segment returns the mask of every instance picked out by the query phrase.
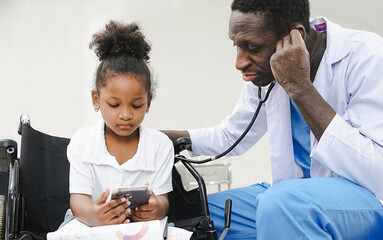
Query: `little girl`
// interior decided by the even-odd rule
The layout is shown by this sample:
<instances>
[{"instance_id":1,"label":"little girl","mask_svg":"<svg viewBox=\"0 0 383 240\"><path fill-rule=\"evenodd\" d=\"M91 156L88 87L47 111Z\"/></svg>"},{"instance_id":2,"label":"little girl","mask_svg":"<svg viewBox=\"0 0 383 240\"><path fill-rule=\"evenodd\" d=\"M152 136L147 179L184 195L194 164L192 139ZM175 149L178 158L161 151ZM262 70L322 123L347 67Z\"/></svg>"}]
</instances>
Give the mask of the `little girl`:
<instances>
[{"instance_id":1,"label":"little girl","mask_svg":"<svg viewBox=\"0 0 383 240\"><path fill-rule=\"evenodd\" d=\"M74 134L68 147L67 155L70 163L70 206L75 218L89 226L95 226L161 219L167 215L169 206L167 193L172 191L171 174L174 158L172 142L165 135L158 131L145 128L141 124L150 107L153 91L151 75L148 65L150 46L145 40L137 25L133 24L126 25L112 21L106 24L106 30L94 35L89 47L94 50L100 61L96 74L95 88L92 92L93 110L101 112L103 120L95 125L81 129ZM151 183L153 191L148 203L131 210L128 206L130 202L124 198L107 201L111 188L135 185L142 185Z\"/></svg>"}]
</instances>

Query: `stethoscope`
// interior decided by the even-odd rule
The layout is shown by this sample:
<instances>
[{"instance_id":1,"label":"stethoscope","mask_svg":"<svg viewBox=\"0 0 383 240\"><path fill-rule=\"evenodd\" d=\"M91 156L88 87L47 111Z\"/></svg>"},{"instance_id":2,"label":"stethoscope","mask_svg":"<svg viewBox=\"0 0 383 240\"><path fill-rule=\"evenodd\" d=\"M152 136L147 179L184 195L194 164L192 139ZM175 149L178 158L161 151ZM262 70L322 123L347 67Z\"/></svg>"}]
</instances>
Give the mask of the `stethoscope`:
<instances>
[{"instance_id":1,"label":"stethoscope","mask_svg":"<svg viewBox=\"0 0 383 240\"><path fill-rule=\"evenodd\" d=\"M230 146L227 150L216 156L201 160L198 160L188 159L183 156L175 156L176 161L181 160L179 161L191 163L200 164L206 163L211 161L216 160L224 156L234 149L242 140L246 135L249 131L254 123L258 115L261 108L262 104L266 102L269 96L271 91L275 85L275 81L273 81L269 86L265 96L262 99L262 89L259 85L258 90L258 96L259 102L256 110L253 116L253 117L245 130L232 146Z\"/></svg>"}]
</instances>

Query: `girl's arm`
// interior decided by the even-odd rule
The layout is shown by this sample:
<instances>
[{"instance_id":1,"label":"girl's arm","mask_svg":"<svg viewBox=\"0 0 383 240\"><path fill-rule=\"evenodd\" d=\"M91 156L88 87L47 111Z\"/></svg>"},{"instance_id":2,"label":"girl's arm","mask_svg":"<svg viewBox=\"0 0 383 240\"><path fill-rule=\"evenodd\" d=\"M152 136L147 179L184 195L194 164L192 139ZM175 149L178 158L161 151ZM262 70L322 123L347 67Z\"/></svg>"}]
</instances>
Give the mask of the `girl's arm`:
<instances>
[{"instance_id":1,"label":"girl's arm","mask_svg":"<svg viewBox=\"0 0 383 240\"><path fill-rule=\"evenodd\" d=\"M106 225L119 224L130 221L127 219L130 215L131 211L128 207L130 202L123 198L112 200L106 203L109 193L109 188L97 199L97 201L93 203L90 195L80 194L70 194L70 206L73 213L76 218L80 221L84 223L89 226L99 226Z\"/></svg>"},{"instance_id":2,"label":"girl's arm","mask_svg":"<svg viewBox=\"0 0 383 240\"><path fill-rule=\"evenodd\" d=\"M130 217L131 220L136 222L154 220L158 220L164 218L167 214L169 209L168 194L164 194L156 196L153 192L148 203L138 207L133 211Z\"/></svg>"}]
</instances>

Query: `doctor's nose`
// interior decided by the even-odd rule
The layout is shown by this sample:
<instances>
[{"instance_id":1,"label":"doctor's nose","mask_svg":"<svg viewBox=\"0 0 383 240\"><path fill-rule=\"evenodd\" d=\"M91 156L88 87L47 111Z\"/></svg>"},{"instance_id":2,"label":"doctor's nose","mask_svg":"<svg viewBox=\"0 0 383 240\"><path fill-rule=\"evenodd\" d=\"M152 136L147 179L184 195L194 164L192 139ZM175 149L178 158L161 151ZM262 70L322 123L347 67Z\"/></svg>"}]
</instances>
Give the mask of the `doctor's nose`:
<instances>
[{"instance_id":1,"label":"doctor's nose","mask_svg":"<svg viewBox=\"0 0 383 240\"><path fill-rule=\"evenodd\" d=\"M245 69L249 66L251 65L251 61L248 57L248 53L247 52L240 49L238 49L237 52L236 60L235 65L236 69L240 70L240 71Z\"/></svg>"}]
</instances>

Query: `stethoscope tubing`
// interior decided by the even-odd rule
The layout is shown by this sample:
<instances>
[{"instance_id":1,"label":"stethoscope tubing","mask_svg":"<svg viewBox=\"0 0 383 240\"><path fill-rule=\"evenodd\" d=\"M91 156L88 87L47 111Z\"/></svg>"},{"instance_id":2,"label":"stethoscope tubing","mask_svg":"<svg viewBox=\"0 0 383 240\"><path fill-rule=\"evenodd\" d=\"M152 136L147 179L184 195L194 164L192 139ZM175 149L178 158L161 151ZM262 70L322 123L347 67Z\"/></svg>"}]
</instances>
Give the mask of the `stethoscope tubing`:
<instances>
[{"instance_id":1,"label":"stethoscope tubing","mask_svg":"<svg viewBox=\"0 0 383 240\"><path fill-rule=\"evenodd\" d=\"M236 141L234 144L233 144L226 150L220 154L216 156L209 158L201 160L198 160L188 159L183 156L175 156L175 159L178 160L185 162L197 164L201 164L216 160L224 156L234 149L243 139L247 134L253 125L258 115L261 108L262 104L266 102L269 96L271 91L275 85L275 81L274 81L269 85L268 89L264 98L262 98L262 90L260 86L258 88L258 96L259 102L256 110L253 116L253 117L245 130L241 135Z\"/></svg>"}]
</instances>

